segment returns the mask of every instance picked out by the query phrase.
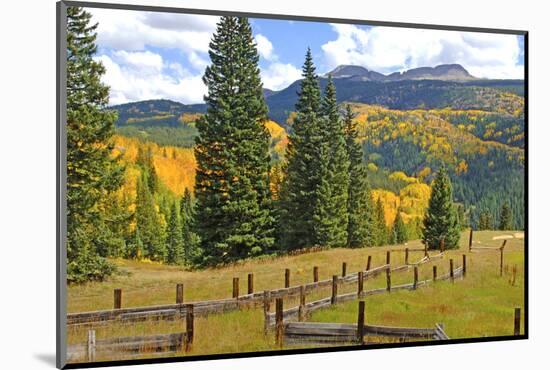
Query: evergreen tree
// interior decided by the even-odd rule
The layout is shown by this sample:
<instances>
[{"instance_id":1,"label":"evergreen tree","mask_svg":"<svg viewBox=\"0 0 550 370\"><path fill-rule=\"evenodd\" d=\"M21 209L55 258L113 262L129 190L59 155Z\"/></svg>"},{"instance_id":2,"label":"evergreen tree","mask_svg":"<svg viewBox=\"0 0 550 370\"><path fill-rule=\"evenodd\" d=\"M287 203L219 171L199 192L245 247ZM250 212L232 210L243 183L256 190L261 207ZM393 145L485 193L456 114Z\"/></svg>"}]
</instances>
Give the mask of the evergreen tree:
<instances>
[{"instance_id":1,"label":"evergreen tree","mask_svg":"<svg viewBox=\"0 0 550 370\"><path fill-rule=\"evenodd\" d=\"M489 230L493 229L493 224L492 217L490 212L486 210L485 210L480 213L480 214L478 222L478 230Z\"/></svg>"},{"instance_id":2,"label":"evergreen tree","mask_svg":"<svg viewBox=\"0 0 550 370\"><path fill-rule=\"evenodd\" d=\"M513 227L512 216L512 212L510 207L507 202L502 205L500 215L499 230L511 230Z\"/></svg>"},{"instance_id":3,"label":"evergreen tree","mask_svg":"<svg viewBox=\"0 0 550 370\"><path fill-rule=\"evenodd\" d=\"M194 203L190 191L186 188L183 196L180 202L180 214L182 219L181 224L182 238L184 249L184 259L187 264L193 263L199 257L197 248L199 244L198 236L193 232L194 228Z\"/></svg>"},{"instance_id":4,"label":"evergreen tree","mask_svg":"<svg viewBox=\"0 0 550 370\"><path fill-rule=\"evenodd\" d=\"M348 210L349 166L349 161L342 122L339 115L336 97L336 90L331 78L329 77L321 107L322 121L321 119L323 137L321 147L323 151L320 157L321 182L317 190L316 206L314 212L314 228L316 235L316 244L334 247L346 246L347 242Z\"/></svg>"},{"instance_id":5,"label":"evergreen tree","mask_svg":"<svg viewBox=\"0 0 550 370\"><path fill-rule=\"evenodd\" d=\"M408 237L406 227L403 220L401 216L401 212L399 211L398 210L394 223L392 231L393 234L395 239L395 243L400 244L402 244L408 241Z\"/></svg>"},{"instance_id":6,"label":"evergreen tree","mask_svg":"<svg viewBox=\"0 0 550 370\"><path fill-rule=\"evenodd\" d=\"M375 245L380 246L387 244L390 241L388 228L387 228L385 220L385 213L383 204L380 197L376 202L375 211L374 225L375 231L374 235L375 241Z\"/></svg>"},{"instance_id":7,"label":"evergreen tree","mask_svg":"<svg viewBox=\"0 0 550 370\"><path fill-rule=\"evenodd\" d=\"M296 106L296 113L289 137L289 141L286 152L287 163L284 169L284 175L279 202L280 240L285 249L289 250L312 246L317 244L314 216L318 204L317 199L319 187L323 173L321 160L325 151L323 144L324 137L319 115L320 107L320 89L310 49L308 48L302 71L303 78L300 83L300 89Z\"/></svg>"},{"instance_id":8,"label":"evergreen tree","mask_svg":"<svg viewBox=\"0 0 550 370\"><path fill-rule=\"evenodd\" d=\"M197 201L196 216L196 229L201 239L202 264L212 265L271 251L273 244L274 220L270 203L269 180L270 161L269 150L270 137L264 123L267 118L267 107L264 100L258 64L258 54L249 22L246 18L222 17L210 44L209 54L212 64L206 68L203 80L208 88L208 94L205 98L207 113L197 122L198 136L196 140L195 153L197 164L195 196Z\"/></svg>"},{"instance_id":9,"label":"evergreen tree","mask_svg":"<svg viewBox=\"0 0 550 370\"><path fill-rule=\"evenodd\" d=\"M109 236L102 233L107 230L103 214L99 210L99 206L104 196L119 188L123 179L123 168L111 154L113 149L112 138L116 114L104 109L108 103L109 87L101 83L101 77L105 72L104 66L93 58L97 48L95 43L97 25L90 24L91 14L78 7L68 7L67 12L67 193L67 279L71 282L80 282L88 280L100 280L114 271L114 267L98 255L98 243L104 243Z\"/></svg>"},{"instance_id":10,"label":"evergreen tree","mask_svg":"<svg viewBox=\"0 0 550 370\"><path fill-rule=\"evenodd\" d=\"M374 223L373 212L374 206L369 186L366 167L363 161L363 151L361 145L358 141L357 123L354 119L354 115L351 106L347 103L343 119L346 148L350 164L349 167L349 180L347 210L348 214L347 235L347 246L353 248L367 246L372 246L376 243L373 238L374 234Z\"/></svg>"},{"instance_id":11,"label":"evergreen tree","mask_svg":"<svg viewBox=\"0 0 550 370\"><path fill-rule=\"evenodd\" d=\"M450 249L458 248L458 244L460 237L460 229L456 209L453 204L452 185L446 170L442 167L438 172L432 184L432 191L427 211L424 218L424 225L422 241L427 245L429 249L438 249L442 241L444 241L445 248Z\"/></svg>"},{"instance_id":12,"label":"evergreen tree","mask_svg":"<svg viewBox=\"0 0 550 370\"><path fill-rule=\"evenodd\" d=\"M160 218L157 212L153 196L150 191L146 174L142 173L141 177L138 179L137 186L136 211L136 224L140 232L140 236L143 246L143 256L156 261L164 261L166 253L165 247L163 243L163 232Z\"/></svg>"},{"instance_id":13,"label":"evergreen tree","mask_svg":"<svg viewBox=\"0 0 550 370\"><path fill-rule=\"evenodd\" d=\"M182 231L180 221L179 213L175 203L173 203L171 209L170 217L168 227L166 243L166 262L170 264L179 264L183 263L184 255L184 248L183 244Z\"/></svg>"},{"instance_id":14,"label":"evergreen tree","mask_svg":"<svg viewBox=\"0 0 550 370\"><path fill-rule=\"evenodd\" d=\"M140 234L139 227L140 226L136 225L133 235L131 239L127 244L127 248L125 258L132 258L137 259L141 258L144 252L144 246Z\"/></svg>"}]
</instances>

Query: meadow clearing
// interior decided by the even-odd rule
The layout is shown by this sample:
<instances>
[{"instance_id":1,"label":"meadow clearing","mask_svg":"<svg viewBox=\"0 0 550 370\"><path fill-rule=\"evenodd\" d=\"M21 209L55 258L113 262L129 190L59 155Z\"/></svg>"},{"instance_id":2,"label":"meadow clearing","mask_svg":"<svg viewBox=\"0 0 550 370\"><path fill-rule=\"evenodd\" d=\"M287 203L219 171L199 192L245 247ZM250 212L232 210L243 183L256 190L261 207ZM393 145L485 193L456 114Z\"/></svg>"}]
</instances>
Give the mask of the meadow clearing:
<instances>
[{"instance_id":1,"label":"meadow clearing","mask_svg":"<svg viewBox=\"0 0 550 370\"><path fill-rule=\"evenodd\" d=\"M436 283L413 291L399 291L366 297L366 323L371 324L393 326L432 327L437 323L443 323L447 334L453 339L512 335L514 307L521 307L523 332L524 297L524 239L516 238L508 239L504 253L504 275L499 276L500 254L496 251L488 250L468 252L468 232L463 232L459 249L446 251L444 258L419 266L419 280L431 279L432 265L436 265L440 274L449 273L449 259L453 258L456 267L462 264L462 254L467 254L467 278ZM284 287L285 269L291 269L290 286L313 282L313 266L318 266L320 281L342 273L342 262L346 262L348 274L365 269L368 256L372 256L372 267L383 265L386 259L386 251L391 250L391 265L396 266L404 264L404 253L396 250L422 247L420 240L402 245L356 249L339 248L298 255L247 261L227 267L197 271L187 271L182 268L153 263L123 260L115 260L123 273L107 281L68 287L68 313L110 309L113 305L113 289L122 288L122 307L132 307L174 303L176 283L184 283L184 302L213 299L230 298L232 293L232 278L240 277L240 294L246 293L247 273L254 273L254 290L259 291ZM263 312L261 306L222 314L195 317L195 339L191 352L176 355L197 355L277 350L274 335L264 336ZM98 339L124 336L174 333L184 331L185 321L150 321L128 324L112 324L94 327ZM352 323L357 321L357 299L312 312L306 321ZM493 240L504 234L513 236L514 232L485 231L474 233L474 245L501 246L502 240ZM86 341L87 328L68 327L68 344ZM392 274L392 285L413 282L411 270ZM365 280L365 290L385 287L385 276ZM330 287L308 294L307 301L330 296ZM338 294L356 291L356 284L345 284L339 289ZM423 252L410 252L409 261L415 262L423 258ZM284 303L285 308L297 306L298 298L287 298ZM516 280L512 283L512 270L515 265L517 269Z\"/></svg>"}]
</instances>

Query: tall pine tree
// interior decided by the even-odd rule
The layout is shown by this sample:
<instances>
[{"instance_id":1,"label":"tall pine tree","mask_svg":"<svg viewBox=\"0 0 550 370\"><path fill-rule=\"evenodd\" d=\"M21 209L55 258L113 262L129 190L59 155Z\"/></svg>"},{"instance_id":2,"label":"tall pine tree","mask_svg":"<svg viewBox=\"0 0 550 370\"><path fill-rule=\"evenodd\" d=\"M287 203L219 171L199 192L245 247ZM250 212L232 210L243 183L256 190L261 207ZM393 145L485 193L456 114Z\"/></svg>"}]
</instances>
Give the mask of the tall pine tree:
<instances>
[{"instance_id":1,"label":"tall pine tree","mask_svg":"<svg viewBox=\"0 0 550 370\"><path fill-rule=\"evenodd\" d=\"M163 239L163 229L155 203L148 184L146 172L142 172L142 174L138 180L137 185L136 212L136 227L139 228L140 237L143 247L143 256L152 260L159 261L164 261L166 256L166 250Z\"/></svg>"},{"instance_id":2,"label":"tall pine tree","mask_svg":"<svg viewBox=\"0 0 550 370\"><path fill-rule=\"evenodd\" d=\"M401 215L401 212L398 210L394 223L392 231L394 242L398 244L402 244L408 241L408 237L406 227Z\"/></svg>"},{"instance_id":3,"label":"tall pine tree","mask_svg":"<svg viewBox=\"0 0 550 370\"><path fill-rule=\"evenodd\" d=\"M367 170L363 160L363 151L361 145L358 141L357 123L354 119L354 116L351 105L347 104L345 110L343 119L346 148L350 164L349 167L349 181L347 209L348 213L347 236L347 246L354 248L375 245L374 234L374 206L367 176Z\"/></svg>"},{"instance_id":4,"label":"tall pine tree","mask_svg":"<svg viewBox=\"0 0 550 370\"><path fill-rule=\"evenodd\" d=\"M346 147L346 143L342 121L339 114L336 96L336 90L330 76L325 90L321 108L321 127L323 136L321 162L321 182L317 191L317 201L314 213L314 226L317 244L334 247L342 247L347 244L348 206L349 170L350 164Z\"/></svg>"},{"instance_id":5,"label":"tall pine tree","mask_svg":"<svg viewBox=\"0 0 550 370\"><path fill-rule=\"evenodd\" d=\"M446 170L442 167L438 172L432 184L432 191L427 211L424 218L424 224L422 241L427 245L429 249L438 249L443 241L446 249L451 249L458 248L458 244L460 237L460 228L456 209L453 203L452 188L451 181Z\"/></svg>"},{"instance_id":6,"label":"tall pine tree","mask_svg":"<svg viewBox=\"0 0 550 370\"><path fill-rule=\"evenodd\" d=\"M97 48L95 43L97 25L90 24L91 14L78 7L68 7L67 12L67 199L67 279L72 282L80 282L88 280L100 280L113 271L113 267L98 255L98 248L109 239L101 231L109 229L105 226L104 217L98 208L104 196L120 187L123 179L123 168L111 155L113 146L111 141L116 114L104 109L108 103L109 87L101 83L101 77L105 72L104 66L93 58ZM103 246L104 250L110 248Z\"/></svg>"},{"instance_id":7,"label":"tall pine tree","mask_svg":"<svg viewBox=\"0 0 550 370\"><path fill-rule=\"evenodd\" d=\"M512 211L508 203L504 203L501 208L500 214L499 229L502 230L511 230L513 227L512 215Z\"/></svg>"},{"instance_id":8,"label":"tall pine tree","mask_svg":"<svg viewBox=\"0 0 550 370\"><path fill-rule=\"evenodd\" d=\"M271 251L273 244L274 220L270 203L269 180L270 161L269 150L269 134L264 124L267 117L267 107L264 100L258 64L258 54L249 22L246 18L222 17L210 44L209 54L212 63L206 69L203 80L208 88L208 94L205 98L207 113L196 123L199 134L196 140L195 153L197 165L195 194L197 201L196 228L201 240L202 264L209 265L227 262Z\"/></svg>"},{"instance_id":9,"label":"tall pine tree","mask_svg":"<svg viewBox=\"0 0 550 370\"><path fill-rule=\"evenodd\" d=\"M184 261L184 250L181 226L180 221L179 213L175 203L172 204L168 226L166 242L166 262L170 264L182 264Z\"/></svg>"},{"instance_id":10,"label":"tall pine tree","mask_svg":"<svg viewBox=\"0 0 550 370\"><path fill-rule=\"evenodd\" d=\"M187 187L180 202L181 229L184 252L184 259L186 264L190 264L197 263L196 259L197 257L197 250L199 243L198 237L194 232L194 220L195 216L194 207L194 202L192 198L191 193Z\"/></svg>"},{"instance_id":11,"label":"tall pine tree","mask_svg":"<svg viewBox=\"0 0 550 370\"><path fill-rule=\"evenodd\" d=\"M279 203L280 241L286 250L297 249L317 244L314 216L317 205L318 188L323 174L322 161L323 156L326 152L323 142L323 129L319 115L321 101L319 84L309 47L302 70L302 76L296 109L296 113L289 137L289 141L286 152L287 163L284 169L284 174Z\"/></svg>"}]
</instances>

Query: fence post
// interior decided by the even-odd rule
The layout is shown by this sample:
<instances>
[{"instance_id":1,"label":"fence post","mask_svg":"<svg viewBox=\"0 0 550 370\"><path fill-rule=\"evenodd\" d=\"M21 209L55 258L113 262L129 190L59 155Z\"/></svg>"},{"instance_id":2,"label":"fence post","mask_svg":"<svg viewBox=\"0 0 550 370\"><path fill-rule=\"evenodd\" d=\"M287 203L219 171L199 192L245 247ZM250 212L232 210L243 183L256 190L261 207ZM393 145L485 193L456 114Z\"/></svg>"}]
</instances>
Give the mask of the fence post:
<instances>
[{"instance_id":1,"label":"fence post","mask_svg":"<svg viewBox=\"0 0 550 370\"><path fill-rule=\"evenodd\" d=\"M514 336L516 336L520 335L520 331L521 313L521 308L517 307L514 311Z\"/></svg>"},{"instance_id":2,"label":"fence post","mask_svg":"<svg viewBox=\"0 0 550 370\"><path fill-rule=\"evenodd\" d=\"M284 331L283 322L283 299L281 298L276 298L276 342L278 346L282 348L283 344L283 329Z\"/></svg>"},{"instance_id":3,"label":"fence post","mask_svg":"<svg viewBox=\"0 0 550 370\"><path fill-rule=\"evenodd\" d=\"M363 286L364 276L363 271L359 271L358 274L358 297L361 297L363 292Z\"/></svg>"},{"instance_id":4,"label":"fence post","mask_svg":"<svg viewBox=\"0 0 550 370\"><path fill-rule=\"evenodd\" d=\"M348 263L344 262L342 264L342 277L345 277L346 276L347 268L347 264Z\"/></svg>"},{"instance_id":5,"label":"fence post","mask_svg":"<svg viewBox=\"0 0 550 370\"><path fill-rule=\"evenodd\" d=\"M413 285L413 289L417 289L418 279L418 267L416 266L414 266L414 276Z\"/></svg>"},{"instance_id":6,"label":"fence post","mask_svg":"<svg viewBox=\"0 0 550 370\"><path fill-rule=\"evenodd\" d=\"M387 251L386 256L386 264L389 265L390 263L390 251Z\"/></svg>"},{"instance_id":7,"label":"fence post","mask_svg":"<svg viewBox=\"0 0 550 370\"><path fill-rule=\"evenodd\" d=\"M269 319L270 304L271 298L271 292L267 290L264 290L263 299L264 322L264 335L268 334L270 324Z\"/></svg>"},{"instance_id":8,"label":"fence post","mask_svg":"<svg viewBox=\"0 0 550 370\"><path fill-rule=\"evenodd\" d=\"M450 268L450 278L451 282L455 283L454 282L454 274L453 259L451 259L449 260Z\"/></svg>"},{"instance_id":9,"label":"fence post","mask_svg":"<svg viewBox=\"0 0 550 370\"><path fill-rule=\"evenodd\" d=\"M184 285L182 284L177 284L176 287L176 304L182 304L184 299Z\"/></svg>"},{"instance_id":10,"label":"fence post","mask_svg":"<svg viewBox=\"0 0 550 370\"><path fill-rule=\"evenodd\" d=\"M248 288L247 293L249 294L253 294L254 290L254 275L253 273L249 273L248 276Z\"/></svg>"},{"instance_id":11,"label":"fence post","mask_svg":"<svg viewBox=\"0 0 550 370\"><path fill-rule=\"evenodd\" d=\"M503 258L503 254L504 248L506 244L507 240L504 240L502 246L500 248L500 276L503 276L503 262L504 262Z\"/></svg>"},{"instance_id":12,"label":"fence post","mask_svg":"<svg viewBox=\"0 0 550 370\"><path fill-rule=\"evenodd\" d=\"M331 304L336 304L337 298L337 289L338 285L337 284L338 280L338 276L337 275L333 275L332 282L332 289L331 300Z\"/></svg>"},{"instance_id":13,"label":"fence post","mask_svg":"<svg viewBox=\"0 0 550 370\"><path fill-rule=\"evenodd\" d=\"M473 230L471 227L470 231L469 240L469 251L470 253L472 249L473 239Z\"/></svg>"},{"instance_id":14,"label":"fence post","mask_svg":"<svg viewBox=\"0 0 550 370\"><path fill-rule=\"evenodd\" d=\"M298 317L299 315L299 321L304 321L305 319L305 307L306 309L305 302L305 297L306 299L305 292L305 288L302 284L300 287L300 299Z\"/></svg>"},{"instance_id":15,"label":"fence post","mask_svg":"<svg viewBox=\"0 0 550 370\"><path fill-rule=\"evenodd\" d=\"M187 352L191 350L194 338L194 306L191 304L187 304L186 307L186 341L185 352Z\"/></svg>"},{"instance_id":16,"label":"fence post","mask_svg":"<svg viewBox=\"0 0 550 370\"><path fill-rule=\"evenodd\" d=\"M405 248L405 264L408 265L409 263L409 249L407 248Z\"/></svg>"},{"instance_id":17,"label":"fence post","mask_svg":"<svg viewBox=\"0 0 550 370\"><path fill-rule=\"evenodd\" d=\"M433 267L433 282L435 283L437 279L437 267L435 264Z\"/></svg>"},{"instance_id":18,"label":"fence post","mask_svg":"<svg viewBox=\"0 0 550 370\"><path fill-rule=\"evenodd\" d=\"M442 239L440 241L440 252L443 253L445 248L445 241L446 240Z\"/></svg>"},{"instance_id":19,"label":"fence post","mask_svg":"<svg viewBox=\"0 0 550 370\"><path fill-rule=\"evenodd\" d=\"M372 257L373 256L369 255L367 260L367 264L366 269L368 272L371 268L371 265Z\"/></svg>"},{"instance_id":20,"label":"fence post","mask_svg":"<svg viewBox=\"0 0 550 370\"><path fill-rule=\"evenodd\" d=\"M89 330L88 332L87 345L87 362L91 362L95 361L96 353L96 341L95 330Z\"/></svg>"},{"instance_id":21,"label":"fence post","mask_svg":"<svg viewBox=\"0 0 550 370\"><path fill-rule=\"evenodd\" d=\"M314 282L318 282L319 281L318 270L318 266L314 266L313 271L313 280Z\"/></svg>"},{"instance_id":22,"label":"fence post","mask_svg":"<svg viewBox=\"0 0 550 370\"><path fill-rule=\"evenodd\" d=\"M386 280L387 286L386 288L389 293L391 290L391 269L389 265L386 270Z\"/></svg>"},{"instance_id":23,"label":"fence post","mask_svg":"<svg viewBox=\"0 0 550 370\"><path fill-rule=\"evenodd\" d=\"M364 336L365 314L365 302L363 301L359 301L358 308L357 332L357 339L360 344L364 344Z\"/></svg>"},{"instance_id":24,"label":"fence post","mask_svg":"<svg viewBox=\"0 0 550 370\"><path fill-rule=\"evenodd\" d=\"M234 277L233 280L233 284L232 297L236 299L238 299L239 295L239 279L238 277Z\"/></svg>"},{"instance_id":25,"label":"fence post","mask_svg":"<svg viewBox=\"0 0 550 370\"><path fill-rule=\"evenodd\" d=\"M285 269L285 288L289 288L290 286L290 269L286 268L288 269Z\"/></svg>"},{"instance_id":26,"label":"fence post","mask_svg":"<svg viewBox=\"0 0 550 370\"><path fill-rule=\"evenodd\" d=\"M462 266L463 268L462 273L464 279L466 277L467 267L466 258L466 254L463 254L462 257Z\"/></svg>"},{"instance_id":27,"label":"fence post","mask_svg":"<svg viewBox=\"0 0 550 370\"><path fill-rule=\"evenodd\" d=\"M512 277L510 283L512 286L516 286L515 285L517 270L517 265L514 265L512 271Z\"/></svg>"},{"instance_id":28,"label":"fence post","mask_svg":"<svg viewBox=\"0 0 550 370\"><path fill-rule=\"evenodd\" d=\"M122 305L122 289L114 289L114 309L120 309Z\"/></svg>"},{"instance_id":29,"label":"fence post","mask_svg":"<svg viewBox=\"0 0 550 370\"><path fill-rule=\"evenodd\" d=\"M424 244L424 254L426 258L428 255L428 246L426 241Z\"/></svg>"}]
</instances>

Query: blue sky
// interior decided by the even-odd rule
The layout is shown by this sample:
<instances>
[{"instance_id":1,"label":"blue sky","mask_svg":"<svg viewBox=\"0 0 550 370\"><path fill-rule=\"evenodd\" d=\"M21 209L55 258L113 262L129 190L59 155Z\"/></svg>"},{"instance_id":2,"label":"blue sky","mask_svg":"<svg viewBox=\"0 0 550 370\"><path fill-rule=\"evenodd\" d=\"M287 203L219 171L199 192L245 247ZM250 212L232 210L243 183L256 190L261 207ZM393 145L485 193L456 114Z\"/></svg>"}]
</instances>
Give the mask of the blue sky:
<instances>
[{"instance_id":1,"label":"blue sky","mask_svg":"<svg viewBox=\"0 0 550 370\"><path fill-rule=\"evenodd\" d=\"M284 20L250 19L260 56L260 66L264 87L276 90L282 89L300 77L301 67L307 47L311 47L319 75L323 74L342 64L354 64L386 74L412 68L450 63L460 63L474 76L488 78L523 78L523 38L518 36L447 31L411 29L375 26L365 26ZM200 103L207 89L200 79L208 62L208 45L219 17L207 16L100 9L90 9L94 21L98 22L98 50L97 59L102 61L107 70L104 81L111 86L110 104L117 104L140 100L166 98L185 103Z\"/></svg>"}]
</instances>

